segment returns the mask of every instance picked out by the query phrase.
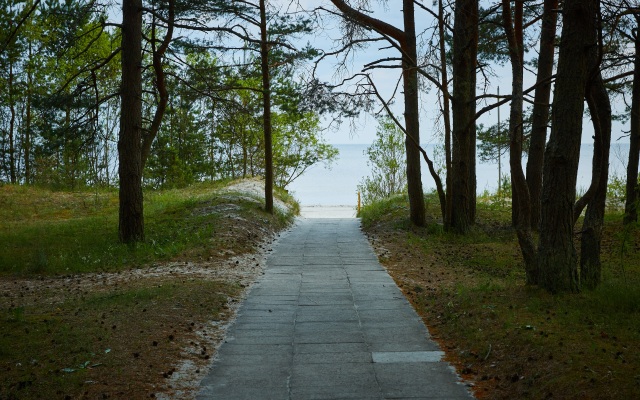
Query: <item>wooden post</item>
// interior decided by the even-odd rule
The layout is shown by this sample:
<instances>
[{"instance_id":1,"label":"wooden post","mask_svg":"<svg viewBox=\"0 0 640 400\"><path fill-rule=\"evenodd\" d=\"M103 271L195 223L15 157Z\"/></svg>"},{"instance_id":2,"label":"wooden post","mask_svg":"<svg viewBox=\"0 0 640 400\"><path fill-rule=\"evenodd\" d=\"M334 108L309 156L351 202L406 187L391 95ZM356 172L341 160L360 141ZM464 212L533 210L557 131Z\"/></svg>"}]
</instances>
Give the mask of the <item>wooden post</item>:
<instances>
[{"instance_id":1,"label":"wooden post","mask_svg":"<svg viewBox=\"0 0 640 400\"><path fill-rule=\"evenodd\" d=\"M360 213L361 209L361 194L358 190L358 194L357 209L358 214Z\"/></svg>"}]
</instances>

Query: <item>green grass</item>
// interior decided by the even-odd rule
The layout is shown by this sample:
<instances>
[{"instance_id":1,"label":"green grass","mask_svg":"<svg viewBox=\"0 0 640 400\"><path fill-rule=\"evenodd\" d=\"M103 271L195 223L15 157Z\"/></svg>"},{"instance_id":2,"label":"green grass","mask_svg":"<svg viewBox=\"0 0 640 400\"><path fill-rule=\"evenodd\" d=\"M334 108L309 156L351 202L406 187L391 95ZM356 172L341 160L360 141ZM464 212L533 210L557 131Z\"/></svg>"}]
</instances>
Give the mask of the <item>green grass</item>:
<instances>
[{"instance_id":1,"label":"green grass","mask_svg":"<svg viewBox=\"0 0 640 400\"><path fill-rule=\"evenodd\" d=\"M477 225L465 236L432 229L403 228L409 212L389 212L385 211L407 209L400 198L386 201L364 210L361 214L370 216L364 225L372 234L377 232L384 248L399 246L398 253L411 255L411 262L389 254L390 271L429 325L432 333L440 339L463 374L474 381L479 395L499 399L542 399L616 399L637 397L640 380L640 355L636 350L640 344L640 230L637 224L623 229L619 212L608 214L605 220L602 245L603 283L594 290L585 290L577 294L552 295L536 287L526 286L520 252L514 232L510 225L510 209L496 204L479 203ZM433 207L430 218L437 219L437 209Z\"/></svg>"},{"instance_id":2,"label":"green grass","mask_svg":"<svg viewBox=\"0 0 640 400\"><path fill-rule=\"evenodd\" d=\"M364 226L370 226L371 224L385 221L394 220L398 227L405 226L408 221L409 220L403 217L407 214L408 208L407 204L408 198L406 194L403 194L384 199L362 207L359 216Z\"/></svg>"},{"instance_id":3,"label":"green grass","mask_svg":"<svg viewBox=\"0 0 640 400\"><path fill-rule=\"evenodd\" d=\"M214 195L225 183L205 183L178 190L150 191L145 193L145 242L134 246L127 246L119 243L117 234L118 216L118 200L116 191L83 192L57 192L37 188L7 185L0 187L0 274L9 275L58 274L79 273L93 271L110 271L147 264L156 260L170 259L190 249L209 246L216 233L218 213L195 213L198 208L212 207L225 200ZM261 212L255 201L237 201L243 210L257 215ZM275 225L282 226L292 218L290 214L277 214L274 218L264 213L265 217L273 219Z\"/></svg>"},{"instance_id":4,"label":"green grass","mask_svg":"<svg viewBox=\"0 0 640 400\"><path fill-rule=\"evenodd\" d=\"M146 241L135 246L122 245L117 240L118 200L116 191L68 192L9 185L0 186L0 283L9 290L0 297L0 399L131 398L150 398L158 392L167 392L167 379L180 361L185 359L185 351L205 361L212 352L201 346L201 335L211 334L211 321L223 321L229 316L227 302L237 298L242 288L238 281L169 274L160 276L139 274L128 278L126 274L110 274L117 284L105 284L100 275L85 275L81 285L78 273L110 271L115 272L134 267L147 267L166 260L186 261L207 268L220 268L228 254L242 254L252 251L266 232L280 230L292 221L293 212L266 214L261 200L220 191L230 182L200 184L177 190L145 191L145 221ZM289 197L285 200L295 208L294 200Z\"/></svg>"}]
</instances>

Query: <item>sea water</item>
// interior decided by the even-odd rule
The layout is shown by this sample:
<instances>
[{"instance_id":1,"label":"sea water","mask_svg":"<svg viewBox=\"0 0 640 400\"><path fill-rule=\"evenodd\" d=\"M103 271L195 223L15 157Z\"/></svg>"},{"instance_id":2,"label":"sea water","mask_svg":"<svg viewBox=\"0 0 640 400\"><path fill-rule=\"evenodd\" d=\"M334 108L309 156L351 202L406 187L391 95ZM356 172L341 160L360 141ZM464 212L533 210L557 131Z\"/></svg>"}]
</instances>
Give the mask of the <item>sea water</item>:
<instances>
[{"instance_id":1,"label":"sea water","mask_svg":"<svg viewBox=\"0 0 640 400\"><path fill-rule=\"evenodd\" d=\"M300 177L289 185L288 189L298 200L304 206L355 206L357 202L357 186L371 172L366 153L367 144L338 144L339 155L337 160L328 167L320 164L311 167ZM477 193L481 195L484 191L495 192L498 186L498 162L484 163L477 161ZM582 144L581 150L577 184L578 192L583 193L588 188L591 179L593 144ZM626 166L628 151L628 144L614 143L610 155L610 177L614 175L621 177L626 176ZM435 184L428 170L426 163L422 161L422 176L424 192L435 190ZM503 176L509 176L508 156L504 155L501 160ZM425 145L424 148L432 159L434 154L434 145Z\"/></svg>"}]
</instances>

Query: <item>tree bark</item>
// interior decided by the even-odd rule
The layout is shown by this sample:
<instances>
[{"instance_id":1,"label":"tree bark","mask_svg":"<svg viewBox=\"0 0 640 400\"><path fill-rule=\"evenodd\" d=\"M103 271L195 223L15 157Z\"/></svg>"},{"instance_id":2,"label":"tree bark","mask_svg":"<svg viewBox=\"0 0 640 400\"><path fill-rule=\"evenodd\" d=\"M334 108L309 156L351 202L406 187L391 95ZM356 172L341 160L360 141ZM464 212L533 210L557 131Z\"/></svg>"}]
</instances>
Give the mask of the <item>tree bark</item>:
<instances>
[{"instance_id":1,"label":"tree bark","mask_svg":"<svg viewBox=\"0 0 640 400\"><path fill-rule=\"evenodd\" d=\"M438 21L439 43L441 74L441 84L444 90L442 90L442 111L444 123L445 143L446 182L446 192L443 216L443 222L446 229L451 228L452 192L452 174L451 123L450 101L448 89L448 77L445 41L444 12L443 0L439 0L438 7Z\"/></svg>"},{"instance_id":2,"label":"tree bark","mask_svg":"<svg viewBox=\"0 0 640 400\"><path fill-rule=\"evenodd\" d=\"M273 214L273 160L272 137L271 112L270 80L269 59L269 51L267 39L266 9L265 0L260 0L260 19L261 41L261 61L263 92L263 122L265 151L265 210L269 213Z\"/></svg>"},{"instance_id":3,"label":"tree bark","mask_svg":"<svg viewBox=\"0 0 640 400\"><path fill-rule=\"evenodd\" d=\"M638 184L638 172L640 157L640 32L636 32L634 37L635 41L635 52L632 99L630 122L630 142L629 157L627 167L625 214L622 222L626 225L638 221L638 214L637 210L640 199L640 188Z\"/></svg>"},{"instance_id":4,"label":"tree bark","mask_svg":"<svg viewBox=\"0 0 640 400\"><path fill-rule=\"evenodd\" d=\"M155 85L159 97L154 116L149 129L142 134L142 150L141 161L143 170L151 150L152 144L160 128L167 107L169 95L166 86L166 79L163 66L163 59L166 52L172 39L173 35L175 15L175 0L169 0L168 5L168 11L167 30L163 39L158 49L155 44L156 40L155 33L156 32L155 23L152 29L152 63L155 75Z\"/></svg>"},{"instance_id":5,"label":"tree bark","mask_svg":"<svg viewBox=\"0 0 640 400\"><path fill-rule=\"evenodd\" d=\"M426 212L422 188L419 143L420 138L419 129L418 85L417 72L417 57L414 12L414 5L412 0L403 0L403 9L405 32L383 21L371 17L352 8L342 0L330 0L340 10L345 17L374 30L391 38L399 44L402 52L403 79L404 89L406 138L407 181L410 207L410 218L412 223L417 226L424 226Z\"/></svg>"},{"instance_id":6,"label":"tree bark","mask_svg":"<svg viewBox=\"0 0 640 400\"><path fill-rule=\"evenodd\" d=\"M31 181L31 135L32 113L32 102L33 80L33 76L30 63L26 66L27 72L27 78L26 117L26 123L24 137L24 153L25 175L25 184L29 184ZM28 47L29 51L29 60L32 56L32 45L30 40Z\"/></svg>"},{"instance_id":7,"label":"tree bark","mask_svg":"<svg viewBox=\"0 0 640 400\"><path fill-rule=\"evenodd\" d=\"M563 25L552 113L552 128L544 159L544 178L541 201L541 216L539 250L538 254L540 278L540 285L552 293L563 292L577 292L579 288L577 272L577 256L573 241L573 210L576 194L577 171L579 158L586 84L589 78L589 53L591 48L597 45L596 37L596 8L597 0L566 0L563 9Z\"/></svg>"},{"instance_id":8,"label":"tree bark","mask_svg":"<svg viewBox=\"0 0 640 400\"><path fill-rule=\"evenodd\" d=\"M537 284L538 278L536 251L530 227L531 210L528 187L522 167L523 117L524 82L523 17L523 0L516 0L515 17L512 21L510 0L502 0L502 11L504 27L509 46L509 52L512 69L512 97L510 111L509 134L510 141L509 152L509 160L511 172L513 207L513 222L525 264L526 280L528 284Z\"/></svg>"},{"instance_id":9,"label":"tree bark","mask_svg":"<svg viewBox=\"0 0 640 400\"><path fill-rule=\"evenodd\" d=\"M475 143L476 139L475 120L476 65L478 41L478 0L456 0L454 22L453 49L453 92L452 111L453 115L452 144L452 175L451 228L457 233L466 233L474 221L475 211Z\"/></svg>"},{"instance_id":10,"label":"tree bark","mask_svg":"<svg viewBox=\"0 0 640 400\"><path fill-rule=\"evenodd\" d=\"M547 130L550 108L549 104L552 86L550 79L553 73L555 41L557 26L557 16L558 0L544 0L537 76L532 117L532 125L528 158L526 168L526 176L531 204L531 229L538 232L540 221L540 203L543 175L544 149L547 138Z\"/></svg>"},{"instance_id":11,"label":"tree bark","mask_svg":"<svg viewBox=\"0 0 640 400\"><path fill-rule=\"evenodd\" d=\"M142 0L124 0L123 5L123 11L121 56L122 62L121 113L118 147L120 188L119 193L119 238L122 243L134 243L144 240L144 229L142 179L142 81L141 77L142 65Z\"/></svg>"},{"instance_id":12,"label":"tree bark","mask_svg":"<svg viewBox=\"0 0 640 400\"><path fill-rule=\"evenodd\" d=\"M599 71L596 77L589 87L587 93L587 100L594 127L595 136L592 169L594 175L598 175L597 182L594 182L595 188L588 204L582 228L580 268L580 283L585 287L592 289L599 285L601 278L601 241L605 210L608 178L609 157L612 125L611 121L612 115L610 100L601 75Z\"/></svg>"},{"instance_id":13,"label":"tree bark","mask_svg":"<svg viewBox=\"0 0 640 400\"><path fill-rule=\"evenodd\" d=\"M419 119L419 102L417 64L417 51L414 6L413 0L403 0L404 32L405 39L401 46L404 54L402 58L403 68L405 119L407 137L405 138L407 183L410 206L410 219L415 226L424 226L426 215L421 177L421 155L419 149L420 140Z\"/></svg>"},{"instance_id":14,"label":"tree bark","mask_svg":"<svg viewBox=\"0 0 640 400\"><path fill-rule=\"evenodd\" d=\"M9 60L9 75L8 84L9 100L10 116L8 138L9 136L9 162L10 182L13 184L17 183L15 155L15 131L16 113L13 93L14 87L13 80L14 76L13 67L13 61Z\"/></svg>"}]
</instances>

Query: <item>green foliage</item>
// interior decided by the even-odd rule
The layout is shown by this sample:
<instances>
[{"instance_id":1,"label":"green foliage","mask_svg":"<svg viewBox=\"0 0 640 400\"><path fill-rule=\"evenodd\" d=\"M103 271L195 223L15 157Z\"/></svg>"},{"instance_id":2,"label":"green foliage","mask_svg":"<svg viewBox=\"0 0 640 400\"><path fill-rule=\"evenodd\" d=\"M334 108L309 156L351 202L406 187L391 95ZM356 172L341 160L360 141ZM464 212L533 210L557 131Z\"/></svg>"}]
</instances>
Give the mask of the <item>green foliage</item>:
<instances>
[{"instance_id":1,"label":"green foliage","mask_svg":"<svg viewBox=\"0 0 640 400\"><path fill-rule=\"evenodd\" d=\"M117 46L117 36L103 30L100 11L92 1L77 0L61 2L43 1L26 17L34 2L26 2L20 14L12 20L13 28L18 30L12 41L7 42L0 37L0 42L7 45L0 57L0 86L10 86L9 90L0 94L0 114L12 114L14 118L0 119L3 140L10 139L14 144L13 149L0 148L0 180L48 185L56 187L79 187L87 185L109 183L110 162L113 134L116 101L110 95L117 92L118 56L112 57L110 63L92 71L93 67L110 57ZM3 10L15 9L17 1ZM17 20L24 20L19 29L16 25ZM15 170L15 179L11 176L9 170ZM5 17L0 16L0 25Z\"/></svg>"},{"instance_id":2,"label":"green foliage","mask_svg":"<svg viewBox=\"0 0 640 400\"><path fill-rule=\"evenodd\" d=\"M477 128L477 136L479 141L478 148L479 151L478 156L482 162L496 162L509 151L509 141L508 120L507 124L503 123L486 127L481 123Z\"/></svg>"},{"instance_id":3,"label":"green foliage","mask_svg":"<svg viewBox=\"0 0 640 400\"><path fill-rule=\"evenodd\" d=\"M323 163L330 165L338 155L338 149L324 141L321 136L320 122L318 116L312 113L296 114L279 113L272 115L273 131L274 179L277 186L284 188L300 176L310 167L318 163Z\"/></svg>"},{"instance_id":4,"label":"green foliage","mask_svg":"<svg viewBox=\"0 0 640 400\"><path fill-rule=\"evenodd\" d=\"M371 175L364 178L357 187L362 196L363 204L371 204L379 200L401 193L406 190L405 151L405 135L390 118L379 118L375 142L365 150L371 170Z\"/></svg>"},{"instance_id":5,"label":"green foliage","mask_svg":"<svg viewBox=\"0 0 640 400\"><path fill-rule=\"evenodd\" d=\"M358 215L361 219L363 226L368 227L381 221L386 221L401 218L407 218L408 208L408 198L406 194L402 194L384 198L364 205Z\"/></svg>"},{"instance_id":6,"label":"green foliage","mask_svg":"<svg viewBox=\"0 0 640 400\"><path fill-rule=\"evenodd\" d=\"M42 1L26 19L26 15L33 2L3 2L0 12L0 86L6 89L0 92L0 182L34 183L56 189L117 185L117 139L119 120L120 33L118 28L103 24L109 17L109 5L86 0ZM237 36L253 35L256 31L245 25L258 20L258 3L198 0L174 3L176 15L184 26L205 18L226 27L216 36L190 38L188 34L173 41L163 61L169 102L144 173L144 185L153 188L183 187L201 181L262 175L264 169L259 42L248 41L236 46ZM297 39L313 30L313 20L299 13L288 13L269 5L268 14L274 117L275 169L280 180L275 183L284 187L315 163L332 161L337 151L322 140L318 114L334 104L330 92L317 92L318 82L306 83L299 75L300 65L320 53L310 45L298 46ZM152 44L146 43L143 61L143 113L146 130L153 117L158 100L150 51ZM154 18L145 18L145 36L156 39L166 28ZM144 3L165 21L168 16L168 1ZM24 17L24 22L18 30L16 23Z\"/></svg>"},{"instance_id":7,"label":"green foliage","mask_svg":"<svg viewBox=\"0 0 640 400\"><path fill-rule=\"evenodd\" d=\"M606 196L607 208L610 210L616 210L623 209L624 207L626 196L626 178L614 173L609 178L607 186L607 198Z\"/></svg>"},{"instance_id":8,"label":"green foliage","mask_svg":"<svg viewBox=\"0 0 640 400\"><path fill-rule=\"evenodd\" d=\"M187 57L188 66L182 72L187 77L186 82L176 81L171 83L171 97L165 120L152 149L145 173L145 182L151 187L179 187L203 180L262 176L264 172L264 154L261 85L260 73L258 60L251 57L245 66L224 66L214 54L206 51L191 51ZM319 114L305 106L304 86L297 82L294 69L286 64L272 71L273 100L272 115L272 125L275 185L285 188L311 166L318 163L330 163L337 157L337 149L326 143L322 137ZM209 76L215 83L203 80L204 73Z\"/></svg>"}]
</instances>

